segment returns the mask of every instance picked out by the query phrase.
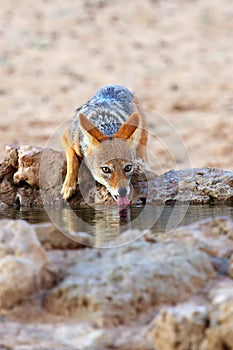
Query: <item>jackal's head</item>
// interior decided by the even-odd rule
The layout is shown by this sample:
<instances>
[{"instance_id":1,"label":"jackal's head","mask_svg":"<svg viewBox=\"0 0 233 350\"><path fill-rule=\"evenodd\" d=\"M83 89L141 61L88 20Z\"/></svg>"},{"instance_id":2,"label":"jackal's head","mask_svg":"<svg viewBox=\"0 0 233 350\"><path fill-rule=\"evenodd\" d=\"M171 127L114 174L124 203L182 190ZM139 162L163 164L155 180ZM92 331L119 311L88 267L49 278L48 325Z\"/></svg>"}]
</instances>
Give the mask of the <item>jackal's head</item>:
<instances>
[{"instance_id":1,"label":"jackal's head","mask_svg":"<svg viewBox=\"0 0 233 350\"><path fill-rule=\"evenodd\" d=\"M136 156L136 150L139 144L141 133L139 113L133 113L112 137L105 135L92 123L82 114L79 115L79 124L85 146L84 157L85 161L95 180L105 186L119 205L127 205L131 202L129 199L132 193L130 183L131 178L134 172L134 164Z\"/></svg>"}]
</instances>

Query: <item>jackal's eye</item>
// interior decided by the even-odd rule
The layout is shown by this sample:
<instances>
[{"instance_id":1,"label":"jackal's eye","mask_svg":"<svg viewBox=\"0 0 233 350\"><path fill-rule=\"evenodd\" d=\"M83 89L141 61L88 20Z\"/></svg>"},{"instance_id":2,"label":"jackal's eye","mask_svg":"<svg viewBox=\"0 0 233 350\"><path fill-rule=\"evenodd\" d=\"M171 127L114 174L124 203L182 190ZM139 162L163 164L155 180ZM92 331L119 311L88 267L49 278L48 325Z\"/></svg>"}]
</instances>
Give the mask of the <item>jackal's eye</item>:
<instances>
[{"instance_id":1,"label":"jackal's eye","mask_svg":"<svg viewBox=\"0 0 233 350\"><path fill-rule=\"evenodd\" d=\"M126 172L130 172L132 169L132 165L129 165L129 164L125 166L124 171Z\"/></svg>"},{"instance_id":2,"label":"jackal's eye","mask_svg":"<svg viewBox=\"0 0 233 350\"><path fill-rule=\"evenodd\" d=\"M111 173L111 169L109 167L105 166L101 168L104 173L106 174L110 174Z\"/></svg>"}]
</instances>

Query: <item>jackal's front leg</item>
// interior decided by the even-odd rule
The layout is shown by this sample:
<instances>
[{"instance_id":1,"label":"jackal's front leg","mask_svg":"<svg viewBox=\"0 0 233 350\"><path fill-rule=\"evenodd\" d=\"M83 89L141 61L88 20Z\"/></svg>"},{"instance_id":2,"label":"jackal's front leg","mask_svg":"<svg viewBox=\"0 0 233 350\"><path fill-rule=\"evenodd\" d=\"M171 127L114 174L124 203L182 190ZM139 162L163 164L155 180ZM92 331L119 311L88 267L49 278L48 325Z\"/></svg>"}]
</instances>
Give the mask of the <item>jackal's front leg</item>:
<instances>
[{"instance_id":1,"label":"jackal's front leg","mask_svg":"<svg viewBox=\"0 0 233 350\"><path fill-rule=\"evenodd\" d=\"M71 147L66 150L67 167L67 171L66 176L61 192L62 195L63 193L63 198L67 200L69 198L75 193L77 185L77 176L79 167L79 163L77 155L75 151L72 147Z\"/></svg>"}]
</instances>

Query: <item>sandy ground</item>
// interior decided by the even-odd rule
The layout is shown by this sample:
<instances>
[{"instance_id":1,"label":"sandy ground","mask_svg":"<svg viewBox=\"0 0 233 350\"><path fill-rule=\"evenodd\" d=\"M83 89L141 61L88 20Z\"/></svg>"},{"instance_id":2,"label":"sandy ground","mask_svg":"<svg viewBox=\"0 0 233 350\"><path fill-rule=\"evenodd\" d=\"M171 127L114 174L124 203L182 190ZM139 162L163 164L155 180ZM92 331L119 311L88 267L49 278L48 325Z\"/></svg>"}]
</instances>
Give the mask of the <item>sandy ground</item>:
<instances>
[{"instance_id":1,"label":"sandy ground","mask_svg":"<svg viewBox=\"0 0 233 350\"><path fill-rule=\"evenodd\" d=\"M154 170L161 172L174 168L214 166L233 170L232 154L233 146L232 134L233 126L233 2L229 0L136 0L132 1L118 0L59 0L17 1L10 0L1 2L0 21L0 66L1 74L0 97L0 158L4 157L4 146L9 143L38 145L45 146L60 124L73 115L75 109L91 97L100 86L111 83L123 84L136 92L145 106L149 130L151 134L149 146L151 166Z\"/></svg>"}]
</instances>

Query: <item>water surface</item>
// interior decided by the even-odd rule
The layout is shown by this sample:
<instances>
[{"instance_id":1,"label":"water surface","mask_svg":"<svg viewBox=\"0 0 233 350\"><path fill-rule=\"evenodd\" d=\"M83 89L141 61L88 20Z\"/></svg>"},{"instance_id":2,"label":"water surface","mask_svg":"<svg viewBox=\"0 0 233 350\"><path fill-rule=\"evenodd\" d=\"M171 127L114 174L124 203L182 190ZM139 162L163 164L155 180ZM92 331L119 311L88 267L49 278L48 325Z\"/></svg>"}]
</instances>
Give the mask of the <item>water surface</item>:
<instances>
[{"instance_id":1,"label":"water surface","mask_svg":"<svg viewBox=\"0 0 233 350\"><path fill-rule=\"evenodd\" d=\"M207 218L219 216L226 216L233 219L233 205L176 205L159 205L133 206L120 211L116 205L106 206L86 207L81 207L77 210L73 210L69 208L54 208L47 210L31 210L10 208L0 211L0 218L4 218L23 219L32 224L52 221L57 226L64 232L87 232L95 237L101 238L101 241L108 242L118 237L124 232L129 229L145 231L149 229L154 233L167 233L182 225L187 225L196 221L202 220Z\"/></svg>"}]
</instances>

